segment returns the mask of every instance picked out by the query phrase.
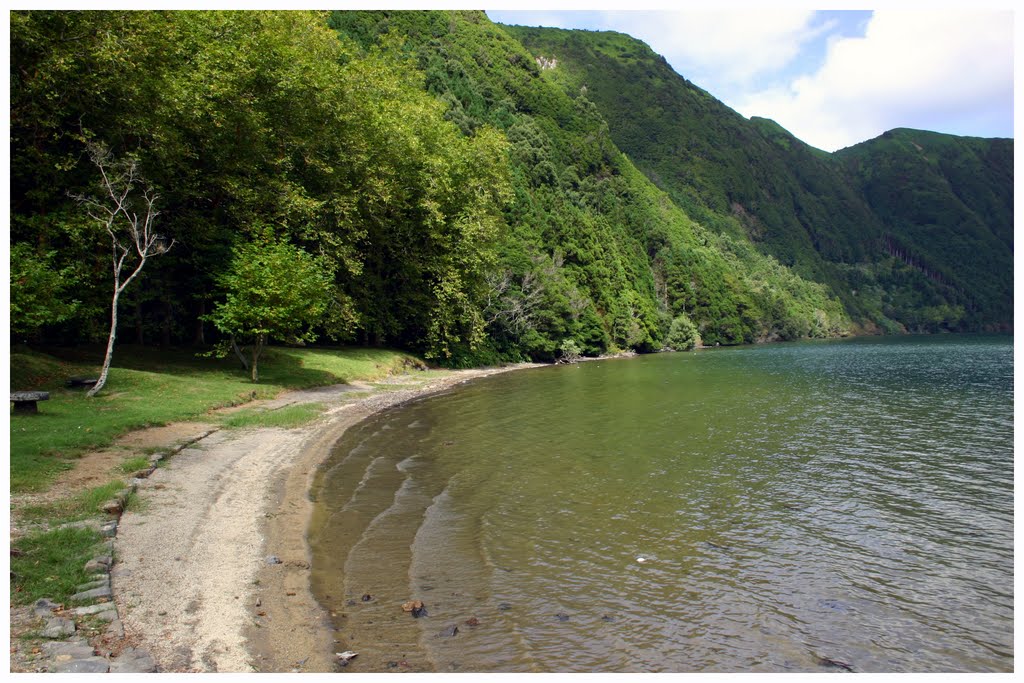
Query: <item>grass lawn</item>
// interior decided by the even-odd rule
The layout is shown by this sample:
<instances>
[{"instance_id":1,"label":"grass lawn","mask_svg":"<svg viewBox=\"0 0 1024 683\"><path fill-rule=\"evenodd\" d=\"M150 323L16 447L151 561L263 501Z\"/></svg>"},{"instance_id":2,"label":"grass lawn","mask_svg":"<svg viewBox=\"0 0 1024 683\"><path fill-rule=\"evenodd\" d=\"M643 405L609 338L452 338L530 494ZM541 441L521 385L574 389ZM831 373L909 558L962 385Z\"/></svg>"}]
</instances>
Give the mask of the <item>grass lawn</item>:
<instances>
[{"instance_id":1,"label":"grass lawn","mask_svg":"<svg viewBox=\"0 0 1024 683\"><path fill-rule=\"evenodd\" d=\"M74 458L86 451L110 445L117 436L135 429L202 417L212 409L275 396L284 390L360 380L375 380L411 367L421 367L423 362L408 354L393 350L357 348L324 349L268 348L260 362L260 382L254 385L234 358L217 359L196 357L195 352L123 345L116 348L112 368L105 388L96 398L87 398L83 389L65 389L66 379L75 376L98 377L102 350L55 350L49 355L23 349L11 349L11 390L48 390L51 398L38 404L38 415L10 415L10 484L12 492L43 490L60 470L71 466Z\"/></svg>"}]
</instances>

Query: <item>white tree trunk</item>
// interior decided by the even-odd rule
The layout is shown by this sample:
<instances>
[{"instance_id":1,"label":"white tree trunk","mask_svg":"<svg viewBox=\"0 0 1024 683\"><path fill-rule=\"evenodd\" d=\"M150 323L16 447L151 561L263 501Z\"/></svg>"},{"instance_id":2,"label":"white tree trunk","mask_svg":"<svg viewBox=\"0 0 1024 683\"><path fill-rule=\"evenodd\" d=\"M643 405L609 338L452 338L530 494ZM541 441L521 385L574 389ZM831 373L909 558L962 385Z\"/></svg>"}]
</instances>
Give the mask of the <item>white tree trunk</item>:
<instances>
[{"instance_id":1,"label":"white tree trunk","mask_svg":"<svg viewBox=\"0 0 1024 683\"><path fill-rule=\"evenodd\" d=\"M98 381L87 393L87 397L94 397L103 387L106 383L112 358L116 335L118 316L118 302L120 291L116 286L112 300L111 313L111 326L103 366Z\"/></svg>"}]
</instances>

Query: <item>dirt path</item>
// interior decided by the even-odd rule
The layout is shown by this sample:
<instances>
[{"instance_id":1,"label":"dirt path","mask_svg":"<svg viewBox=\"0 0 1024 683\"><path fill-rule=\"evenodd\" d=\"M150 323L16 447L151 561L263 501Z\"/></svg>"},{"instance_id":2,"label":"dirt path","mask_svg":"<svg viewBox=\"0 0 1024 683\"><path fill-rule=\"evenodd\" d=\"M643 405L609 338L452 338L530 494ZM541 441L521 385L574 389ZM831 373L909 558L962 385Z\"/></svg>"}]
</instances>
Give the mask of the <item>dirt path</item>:
<instances>
[{"instance_id":1,"label":"dirt path","mask_svg":"<svg viewBox=\"0 0 1024 683\"><path fill-rule=\"evenodd\" d=\"M309 590L309 552L305 538L311 507L307 491L316 468L347 428L381 409L479 377L525 366L511 368L457 371L424 382L414 375L393 379L372 393L369 385L344 385L290 393L265 405L270 409L297 402L323 402L328 408L321 418L298 429L221 430L200 440L168 460L138 488L136 504L122 516L115 545L116 561L112 574L114 594L130 642L151 652L162 671L331 671L333 665L329 623Z\"/></svg>"}]
</instances>

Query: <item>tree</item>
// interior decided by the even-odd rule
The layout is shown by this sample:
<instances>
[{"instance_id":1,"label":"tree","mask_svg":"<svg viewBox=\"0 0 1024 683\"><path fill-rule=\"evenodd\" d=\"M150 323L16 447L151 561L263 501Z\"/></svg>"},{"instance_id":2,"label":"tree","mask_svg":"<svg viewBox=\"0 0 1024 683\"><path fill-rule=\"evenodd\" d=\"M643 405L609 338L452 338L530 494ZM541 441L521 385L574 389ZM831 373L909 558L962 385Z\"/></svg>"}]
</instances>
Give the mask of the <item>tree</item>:
<instances>
[{"instance_id":1,"label":"tree","mask_svg":"<svg viewBox=\"0 0 1024 683\"><path fill-rule=\"evenodd\" d=\"M40 255L26 244L13 244L10 253L10 327L12 332L21 335L32 335L45 325L52 325L68 319L76 313L79 302L69 296L73 295L72 289L75 283L69 268L57 269L53 263L55 252L51 251Z\"/></svg>"},{"instance_id":2,"label":"tree","mask_svg":"<svg viewBox=\"0 0 1024 683\"><path fill-rule=\"evenodd\" d=\"M686 314L681 314L673 319L666 341L666 345L674 351L689 351L701 344L701 339L696 326Z\"/></svg>"},{"instance_id":3,"label":"tree","mask_svg":"<svg viewBox=\"0 0 1024 683\"><path fill-rule=\"evenodd\" d=\"M118 302L121 295L134 278L139 274L150 256L166 253L175 244L172 239L169 245L164 238L153 231L153 223L159 212L154 208L158 197L150 186L143 189L141 197L145 210L141 217L132 209L137 198L132 196L138 183L142 182L135 159L115 160L108 148L92 143L88 148L91 161L100 170L102 198L76 194L75 199L82 205L89 216L103 225L111 240L112 269L114 282L111 306L111 323L105 356L100 376L96 384L86 395L93 398L104 386L108 377L116 335L118 319ZM132 270L122 281L122 273L126 265Z\"/></svg>"},{"instance_id":4,"label":"tree","mask_svg":"<svg viewBox=\"0 0 1024 683\"><path fill-rule=\"evenodd\" d=\"M334 297L333 274L321 258L315 257L288 243L265 236L259 240L236 247L229 269L221 275L218 281L226 296L206 319L211 322L234 343L235 339L251 340L251 375L253 383L258 381L258 360L271 337L299 341L313 341L317 338L313 327L322 319Z\"/></svg>"}]
</instances>

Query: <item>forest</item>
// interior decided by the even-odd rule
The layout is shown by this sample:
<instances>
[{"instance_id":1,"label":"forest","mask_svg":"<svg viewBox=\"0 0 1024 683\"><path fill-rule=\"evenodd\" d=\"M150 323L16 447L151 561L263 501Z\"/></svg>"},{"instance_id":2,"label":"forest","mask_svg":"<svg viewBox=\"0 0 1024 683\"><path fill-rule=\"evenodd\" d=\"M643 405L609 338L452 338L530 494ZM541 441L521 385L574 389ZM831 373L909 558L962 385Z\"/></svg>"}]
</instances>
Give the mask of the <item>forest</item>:
<instances>
[{"instance_id":1,"label":"forest","mask_svg":"<svg viewBox=\"0 0 1024 683\"><path fill-rule=\"evenodd\" d=\"M18 11L10 13L11 343L66 346L106 341L119 258L131 280L118 300L118 340L223 353L244 346L253 366L266 344L354 344L408 349L446 366L634 351L640 352L875 332L1012 330L1012 143L900 130L832 155L808 147L771 122L744 119L683 78L643 44L623 35L499 26L476 11L385 12L209 11ZM148 249L115 239L145 220Z\"/></svg>"}]
</instances>

